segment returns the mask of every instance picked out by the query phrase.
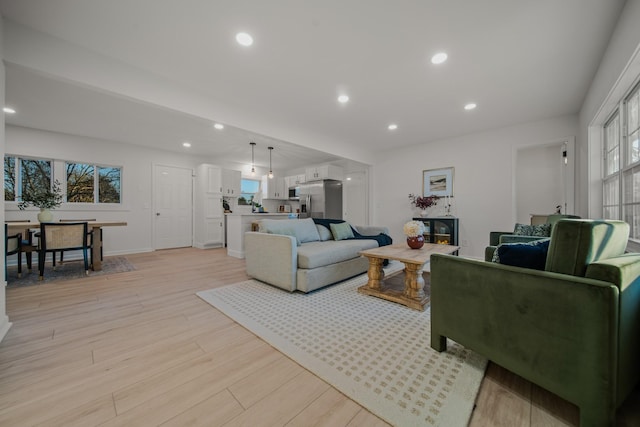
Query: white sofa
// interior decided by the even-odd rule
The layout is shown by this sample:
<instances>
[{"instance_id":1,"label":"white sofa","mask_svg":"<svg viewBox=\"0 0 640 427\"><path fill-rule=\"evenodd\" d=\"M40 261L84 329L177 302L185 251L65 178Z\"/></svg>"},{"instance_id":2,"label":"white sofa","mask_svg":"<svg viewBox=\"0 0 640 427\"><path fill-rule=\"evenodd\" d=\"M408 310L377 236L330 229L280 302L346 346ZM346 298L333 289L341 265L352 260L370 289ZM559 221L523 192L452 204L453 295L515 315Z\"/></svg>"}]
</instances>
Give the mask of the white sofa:
<instances>
[{"instance_id":1,"label":"white sofa","mask_svg":"<svg viewBox=\"0 0 640 427\"><path fill-rule=\"evenodd\" d=\"M368 268L368 260L357 253L363 250L378 247L378 241L371 239L357 239L335 240L329 228L314 223L312 219L261 220L258 232L245 232L245 254L247 274L256 279L292 292L298 290L306 293L365 272ZM367 236L390 233L386 227L366 226L352 226L360 235Z\"/></svg>"}]
</instances>

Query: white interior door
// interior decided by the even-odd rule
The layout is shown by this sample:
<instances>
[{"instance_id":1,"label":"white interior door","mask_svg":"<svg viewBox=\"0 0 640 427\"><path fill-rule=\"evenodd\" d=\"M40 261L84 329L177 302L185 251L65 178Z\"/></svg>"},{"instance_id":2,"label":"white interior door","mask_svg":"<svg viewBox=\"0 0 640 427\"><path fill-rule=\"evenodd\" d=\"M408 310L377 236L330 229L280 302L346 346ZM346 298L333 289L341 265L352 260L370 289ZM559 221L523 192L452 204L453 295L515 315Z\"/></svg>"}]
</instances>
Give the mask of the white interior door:
<instances>
[{"instance_id":1,"label":"white interior door","mask_svg":"<svg viewBox=\"0 0 640 427\"><path fill-rule=\"evenodd\" d=\"M154 165L154 206L153 217L154 223L155 249L162 249L192 246L192 169L158 165Z\"/></svg>"},{"instance_id":2,"label":"white interior door","mask_svg":"<svg viewBox=\"0 0 640 427\"><path fill-rule=\"evenodd\" d=\"M368 204L368 177L366 171L346 173L343 182L343 219L348 222L354 225L369 225Z\"/></svg>"}]
</instances>

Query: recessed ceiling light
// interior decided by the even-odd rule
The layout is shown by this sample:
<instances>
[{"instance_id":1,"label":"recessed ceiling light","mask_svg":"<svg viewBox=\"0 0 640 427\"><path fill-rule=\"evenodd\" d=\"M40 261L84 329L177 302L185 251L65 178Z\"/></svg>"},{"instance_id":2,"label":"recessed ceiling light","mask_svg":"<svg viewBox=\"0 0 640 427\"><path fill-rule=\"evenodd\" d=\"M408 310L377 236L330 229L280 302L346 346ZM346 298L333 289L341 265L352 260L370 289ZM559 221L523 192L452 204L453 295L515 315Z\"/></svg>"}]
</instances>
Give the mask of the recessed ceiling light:
<instances>
[{"instance_id":1,"label":"recessed ceiling light","mask_svg":"<svg viewBox=\"0 0 640 427\"><path fill-rule=\"evenodd\" d=\"M214 128L220 130L224 129L224 125L220 124L221 123L216 123L215 125L214 123Z\"/></svg>"},{"instance_id":2,"label":"recessed ceiling light","mask_svg":"<svg viewBox=\"0 0 640 427\"><path fill-rule=\"evenodd\" d=\"M5 113L10 114L15 114L16 112L16 110L10 107L4 107L3 110Z\"/></svg>"},{"instance_id":3,"label":"recessed ceiling light","mask_svg":"<svg viewBox=\"0 0 640 427\"><path fill-rule=\"evenodd\" d=\"M253 44L253 40L252 36L247 33L243 32L241 32L236 35L236 40L240 45L245 46L250 46Z\"/></svg>"},{"instance_id":4,"label":"recessed ceiling light","mask_svg":"<svg viewBox=\"0 0 640 427\"><path fill-rule=\"evenodd\" d=\"M183 144L182 145L187 148L191 147L191 143L187 142L183 142Z\"/></svg>"},{"instance_id":5,"label":"recessed ceiling light","mask_svg":"<svg viewBox=\"0 0 640 427\"><path fill-rule=\"evenodd\" d=\"M447 60L448 56L447 54L443 52L440 52L432 56L431 61L434 64L441 64Z\"/></svg>"},{"instance_id":6,"label":"recessed ceiling light","mask_svg":"<svg viewBox=\"0 0 640 427\"><path fill-rule=\"evenodd\" d=\"M466 110L472 110L476 108L477 106L477 104L473 103L469 103L464 106L465 111Z\"/></svg>"},{"instance_id":7,"label":"recessed ceiling light","mask_svg":"<svg viewBox=\"0 0 640 427\"><path fill-rule=\"evenodd\" d=\"M345 95L341 95L336 99L341 103L347 103L349 100L349 96Z\"/></svg>"},{"instance_id":8,"label":"recessed ceiling light","mask_svg":"<svg viewBox=\"0 0 640 427\"><path fill-rule=\"evenodd\" d=\"M388 130L395 130L399 127L398 126L397 124L391 124L389 125L388 126Z\"/></svg>"}]
</instances>

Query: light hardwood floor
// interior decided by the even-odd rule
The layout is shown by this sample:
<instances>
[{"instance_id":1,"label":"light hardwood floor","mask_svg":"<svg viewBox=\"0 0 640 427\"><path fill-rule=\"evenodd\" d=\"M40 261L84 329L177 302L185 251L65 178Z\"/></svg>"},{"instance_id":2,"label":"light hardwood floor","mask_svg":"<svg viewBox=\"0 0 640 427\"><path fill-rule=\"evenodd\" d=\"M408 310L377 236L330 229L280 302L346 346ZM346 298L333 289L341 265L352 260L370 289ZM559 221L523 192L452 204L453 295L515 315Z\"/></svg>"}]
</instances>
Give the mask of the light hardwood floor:
<instances>
[{"instance_id":1,"label":"light hardwood floor","mask_svg":"<svg viewBox=\"0 0 640 427\"><path fill-rule=\"evenodd\" d=\"M223 426L387 426L383 421L283 355L197 297L194 292L245 280L244 261L228 257L223 249L203 250L186 248L127 256L137 271L6 290L7 311L13 325L0 346L0 426L116 426L185 426L190 425ZM578 425L577 408L498 366L490 364L470 424L474 426L547 426ZM639 391L631 397L620 412L619 426L640 426L640 395Z\"/></svg>"}]
</instances>

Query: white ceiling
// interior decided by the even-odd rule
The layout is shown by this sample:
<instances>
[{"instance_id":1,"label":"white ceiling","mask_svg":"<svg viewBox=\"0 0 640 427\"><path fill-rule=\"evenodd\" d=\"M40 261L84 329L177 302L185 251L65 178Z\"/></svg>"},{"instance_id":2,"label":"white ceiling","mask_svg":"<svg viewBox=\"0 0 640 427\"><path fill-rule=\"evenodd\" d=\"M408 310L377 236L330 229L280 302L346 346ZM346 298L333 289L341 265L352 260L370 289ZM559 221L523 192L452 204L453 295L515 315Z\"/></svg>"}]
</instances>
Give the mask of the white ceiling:
<instances>
[{"instance_id":1,"label":"white ceiling","mask_svg":"<svg viewBox=\"0 0 640 427\"><path fill-rule=\"evenodd\" d=\"M248 117L261 117L284 129L288 127L309 135L309 141L321 139L378 151L578 112L594 75L625 0L549 0L527 1L499 0L269 0L19 0L0 0L0 13L8 19L130 65L209 96L213 101L246 111ZM289 169L301 163L334 161L337 157L319 152L323 147L310 145L305 141L282 141L255 134L249 118L240 129L228 126L224 131L211 130L211 121L172 111L7 64L6 100L20 112L7 118L7 123L183 151L181 141L193 141L196 154L216 153L231 161L246 162L249 140L274 147L274 168ZM240 30L251 33L256 41L250 48L238 46L233 37ZM450 60L436 67L428 60L437 51L447 51ZM344 106L337 103L336 96L345 91L352 100ZM476 102L479 108L469 112L462 109L466 102ZM400 127L392 133L386 129L392 121ZM276 150L283 156L277 161Z\"/></svg>"}]
</instances>

